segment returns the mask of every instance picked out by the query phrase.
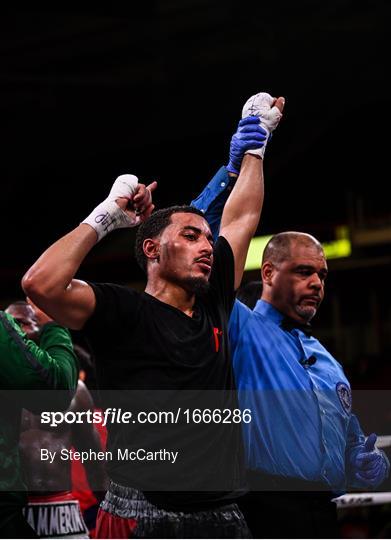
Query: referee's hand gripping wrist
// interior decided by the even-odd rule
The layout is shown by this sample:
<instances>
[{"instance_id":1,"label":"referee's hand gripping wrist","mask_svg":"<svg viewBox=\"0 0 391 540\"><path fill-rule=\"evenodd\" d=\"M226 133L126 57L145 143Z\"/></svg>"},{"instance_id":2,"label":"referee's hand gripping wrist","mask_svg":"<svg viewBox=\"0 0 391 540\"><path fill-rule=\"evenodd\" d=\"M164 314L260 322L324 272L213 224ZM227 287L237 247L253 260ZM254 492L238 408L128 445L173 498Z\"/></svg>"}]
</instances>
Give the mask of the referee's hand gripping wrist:
<instances>
[{"instance_id":1,"label":"referee's hand gripping wrist","mask_svg":"<svg viewBox=\"0 0 391 540\"><path fill-rule=\"evenodd\" d=\"M261 148L265 143L266 139L266 132L260 125L260 118L257 116L249 116L240 120L236 133L232 136L229 155L229 162L226 167L228 172L238 175L240 171L241 165L243 159L244 153L251 149L253 150Z\"/></svg>"}]
</instances>

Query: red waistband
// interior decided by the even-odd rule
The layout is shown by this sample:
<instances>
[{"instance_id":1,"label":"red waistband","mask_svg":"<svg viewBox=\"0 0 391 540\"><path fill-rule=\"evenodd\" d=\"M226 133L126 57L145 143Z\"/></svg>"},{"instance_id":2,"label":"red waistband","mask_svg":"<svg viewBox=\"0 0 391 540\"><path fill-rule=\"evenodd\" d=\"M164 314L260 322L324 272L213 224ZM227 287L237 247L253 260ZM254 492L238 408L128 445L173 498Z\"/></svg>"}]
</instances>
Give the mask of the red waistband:
<instances>
[{"instance_id":1,"label":"red waistband","mask_svg":"<svg viewBox=\"0 0 391 540\"><path fill-rule=\"evenodd\" d=\"M28 503L43 503L54 502L71 501L75 500L75 499L71 491L63 491L61 492L54 492L49 494L43 495L28 495Z\"/></svg>"}]
</instances>

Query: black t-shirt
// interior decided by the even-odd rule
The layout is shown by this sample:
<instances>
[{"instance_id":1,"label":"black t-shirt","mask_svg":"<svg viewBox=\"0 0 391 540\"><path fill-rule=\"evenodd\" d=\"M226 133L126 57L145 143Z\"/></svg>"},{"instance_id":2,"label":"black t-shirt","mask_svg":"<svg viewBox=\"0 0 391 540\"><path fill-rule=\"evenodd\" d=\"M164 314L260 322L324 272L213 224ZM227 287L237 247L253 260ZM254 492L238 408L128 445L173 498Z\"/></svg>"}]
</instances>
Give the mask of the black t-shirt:
<instances>
[{"instance_id":1,"label":"black t-shirt","mask_svg":"<svg viewBox=\"0 0 391 540\"><path fill-rule=\"evenodd\" d=\"M143 490L155 504L172 509L210 507L237 497L243 488L243 468L240 424L233 420L234 410L238 408L228 340L228 321L234 300L234 261L231 247L224 238L219 237L214 252L214 261L208 293L196 298L193 317L145 293L140 293L126 287L110 284L92 284L96 297L96 310L84 328L95 353L99 384L105 406L132 412L130 423L108 424L108 449L113 455L113 460L107 463L110 477L117 483ZM125 449L135 454L139 450L153 453L154 460L123 459ZM148 423L145 413L162 411L169 412L170 422L156 421L156 414ZM166 456L163 460L161 450L178 453L175 463ZM141 410L142 423L137 420Z\"/></svg>"}]
</instances>

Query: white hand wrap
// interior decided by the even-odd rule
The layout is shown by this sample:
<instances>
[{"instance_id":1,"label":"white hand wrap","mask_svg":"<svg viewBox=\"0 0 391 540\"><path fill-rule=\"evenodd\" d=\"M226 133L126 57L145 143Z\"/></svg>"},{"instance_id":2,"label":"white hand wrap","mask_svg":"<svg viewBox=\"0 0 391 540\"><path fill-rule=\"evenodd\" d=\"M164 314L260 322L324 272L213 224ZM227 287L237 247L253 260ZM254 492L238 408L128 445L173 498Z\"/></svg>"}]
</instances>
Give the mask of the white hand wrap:
<instances>
[{"instance_id":1,"label":"white hand wrap","mask_svg":"<svg viewBox=\"0 0 391 540\"><path fill-rule=\"evenodd\" d=\"M120 228L129 228L135 226L140 222L135 213L133 218L127 214L117 205L116 200L121 197L131 199L135 191L138 184L138 179L135 175L125 174L118 177L114 183L108 197L92 211L92 213L82 222L91 226L96 232L98 236L98 241L111 231Z\"/></svg>"},{"instance_id":2,"label":"white hand wrap","mask_svg":"<svg viewBox=\"0 0 391 540\"><path fill-rule=\"evenodd\" d=\"M281 118L282 114L276 106L272 106L274 98L267 93L261 92L249 98L245 104L242 111L242 118L249 116L260 116L260 125L264 128L267 133L267 138L263 147L258 149L245 151L246 153L258 155L263 159L267 143L270 135L278 125Z\"/></svg>"}]
</instances>

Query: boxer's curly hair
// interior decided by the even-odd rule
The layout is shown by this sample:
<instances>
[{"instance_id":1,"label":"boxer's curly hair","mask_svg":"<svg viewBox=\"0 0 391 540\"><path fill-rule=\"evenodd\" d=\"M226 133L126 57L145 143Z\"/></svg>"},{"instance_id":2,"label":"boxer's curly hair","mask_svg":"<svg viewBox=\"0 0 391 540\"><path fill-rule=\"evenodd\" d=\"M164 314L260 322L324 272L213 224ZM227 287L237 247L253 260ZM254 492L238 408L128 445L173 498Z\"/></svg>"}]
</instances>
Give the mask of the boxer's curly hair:
<instances>
[{"instance_id":1,"label":"boxer's curly hair","mask_svg":"<svg viewBox=\"0 0 391 540\"><path fill-rule=\"evenodd\" d=\"M135 247L135 256L138 263L145 273L147 273L147 258L144 253L143 246L144 240L148 238L157 238L161 233L171 222L171 216L176 213L192 213L200 216L205 219L203 212L198 209L191 206L183 205L184 206L176 205L156 211L144 222L140 226L137 231Z\"/></svg>"}]
</instances>

